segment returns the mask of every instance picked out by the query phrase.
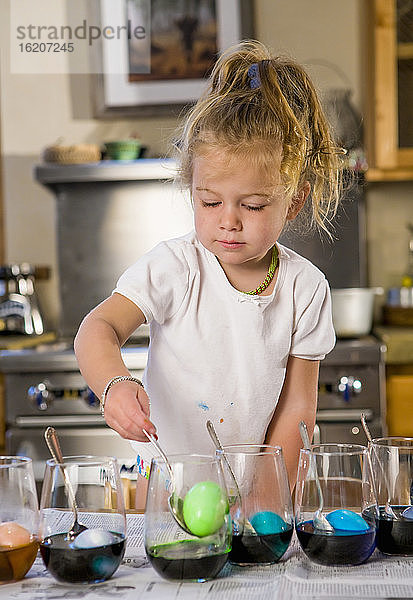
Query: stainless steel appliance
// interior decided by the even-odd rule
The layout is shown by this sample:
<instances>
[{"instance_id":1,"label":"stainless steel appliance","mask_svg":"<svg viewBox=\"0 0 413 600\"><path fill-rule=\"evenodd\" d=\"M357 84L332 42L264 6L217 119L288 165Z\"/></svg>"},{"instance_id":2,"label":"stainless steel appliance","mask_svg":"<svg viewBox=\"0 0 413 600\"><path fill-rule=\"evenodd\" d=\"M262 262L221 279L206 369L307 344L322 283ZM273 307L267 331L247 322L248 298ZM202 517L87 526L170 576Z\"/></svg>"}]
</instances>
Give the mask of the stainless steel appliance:
<instances>
[{"instance_id":1,"label":"stainless steel appliance","mask_svg":"<svg viewBox=\"0 0 413 600\"><path fill-rule=\"evenodd\" d=\"M54 193L56 201L58 270L60 304L58 330L59 337L73 338L83 317L95 306L110 295L120 274L144 253L163 240L183 235L193 228L193 218L190 200L173 181L175 162L169 159L141 159L137 161L103 161L97 164L65 165L46 164L35 167L35 178Z\"/></svg>"},{"instance_id":2,"label":"stainless steel appliance","mask_svg":"<svg viewBox=\"0 0 413 600\"><path fill-rule=\"evenodd\" d=\"M321 362L319 382L319 395L317 415L317 423L314 435L314 443L351 443L366 444L366 438L360 423L361 413L365 414L373 437L381 436L385 433L383 425L385 421L385 377L384 368L385 346L375 338L370 335L359 339L349 340L338 340L334 350Z\"/></svg>"},{"instance_id":3,"label":"stainless steel appliance","mask_svg":"<svg viewBox=\"0 0 413 600\"><path fill-rule=\"evenodd\" d=\"M365 287L367 283L366 234L366 213L364 189L364 180L361 174L355 174L354 178L350 173L349 177L352 181L342 198L334 222L334 227L331 240L326 234L313 231L307 234L300 231L299 222L292 222L291 227L286 229L280 238L281 242L307 258L317 266L324 273L332 288L346 288Z\"/></svg>"},{"instance_id":4,"label":"stainless steel appliance","mask_svg":"<svg viewBox=\"0 0 413 600\"><path fill-rule=\"evenodd\" d=\"M69 455L87 454L115 456L120 459L136 460L136 455L132 450L129 442L123 439L105 424L100 414L99 400L87 386L78 369L75 356L70 346L61 344L18 351L0 351L1 369L4 375L6 406L6 450L9 454L30 456L34 462L36 480L43 477L44 461L50 457L43 435L45 429L48 425L57 427L64 454ZM136 377L141 378L147 359L147 346L123 349L122 354L127 366Z\"/></svg>"},{"instance_id":5,"label":"stainless steel appliance","mask_svg":"<svg viewBox=\"0 0 413 600\"><path fill-rule=\"evenodd\" d=\"M34 279L35 269L27 263L18 264L4 265L0 266L0 335L17 334L21 334L30 335L34 334L39 335L43 333L43 320L40 311L36 292Z\"/></svg>"},{"instance_id":6,"label":"stainless steel appliance","mask_svg":"<svg viewBox=\"0 0 413 600\"><path fill-rule=\"evenodd\" d=\"M122 439L103 423L100 413L98 399L88 387L79 372L73 350L65 344L56 347L0 352L1 369L4 373L7 414L6 448L8 453L31 456L35 462L36 476L42 478L44 461L49 455L43 436L44 428L49 425L57 427L65 454L110 454L122 459L133 459L134 455L128 442ZM382 435L384 371L383 346L374 338L370 337L359 340L338 341L336 347L321 364L319 400L315 441L365 443L365 437L360 424L360 414L364 413L374 436ZM147 345L125 347L122 352L127 366L135 376L141 377L147 361Z\"/></svg>"}]
</instances>

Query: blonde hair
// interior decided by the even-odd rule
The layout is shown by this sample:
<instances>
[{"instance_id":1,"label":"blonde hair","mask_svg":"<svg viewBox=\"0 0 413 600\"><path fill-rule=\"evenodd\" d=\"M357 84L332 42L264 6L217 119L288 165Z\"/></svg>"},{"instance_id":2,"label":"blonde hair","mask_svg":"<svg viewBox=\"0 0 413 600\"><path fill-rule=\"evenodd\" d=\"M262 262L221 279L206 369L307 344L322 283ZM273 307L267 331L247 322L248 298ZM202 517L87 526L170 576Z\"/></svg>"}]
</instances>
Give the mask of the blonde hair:
<instances>
[{"instance_id":1,"label":"blonde hair","mask_svg":"<svg viewBox=\"0 0 413 600\"><path fill-rule=\"evenodd\" d=\"M179 150L180 178L185 185L191 186L194 158L206 148L217 148L236 155L246 156L258 166L264 167L269 175L274 172L276 161L275 156L281 152L281 179L288 201L292 202L306 180L311 184L311 221L328 232L328 226L337 209L341 184L340 154L344 151L335 145L314 86L303 68L291 59L283 57L273 57L268 49L260 42L249 40L240 43L221 55L213 68L206 91L188 113L177 143Z\"/></svg>"}]
</instances>

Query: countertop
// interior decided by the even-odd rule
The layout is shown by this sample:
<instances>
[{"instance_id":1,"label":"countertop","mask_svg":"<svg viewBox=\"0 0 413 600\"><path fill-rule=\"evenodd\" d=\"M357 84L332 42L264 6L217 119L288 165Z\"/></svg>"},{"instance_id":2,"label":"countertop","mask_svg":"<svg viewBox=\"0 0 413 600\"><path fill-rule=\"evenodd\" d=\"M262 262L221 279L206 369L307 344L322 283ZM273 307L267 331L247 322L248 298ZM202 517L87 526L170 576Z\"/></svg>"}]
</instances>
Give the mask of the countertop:
<instances>
[{"instance_id":1,"label":"countertop","mask_svg":"<svg viewBox=\"0 0 413 600\"><path fill-rule=\"evenodd\" d=\"M108 598L121 598L125 600L328 600L339 598L343 600L413 598L413 558L387 557L376 551L364 565L349 567L324 567L311 562L303 553L294 534L293 541L283 558L276 564L265 566L239 567L227 564L216 579L203 583L191 583L169 582L162 579L150 565L144 553L143 540L143 515L128 515L128 543L124 562L112 578L106 582L93 585L72 585L57 583L47 572L39 556L26 577L20 582L0 586L0 600L36 600L72 598L84 598L88 600L102 600Z\"/></svg>"},{"instance_id":2,"label":"countertop","mask_svg":"<svg viewBox=\"0 0 413 600\"><path fill-rule=\"evenodd\" d=\"M47 344L56 341L56 336L55 332L46 332L40 335L0 335L0 350L20 350L26 348L32 348L43 344Z\"/></svg>"}]
</instances>

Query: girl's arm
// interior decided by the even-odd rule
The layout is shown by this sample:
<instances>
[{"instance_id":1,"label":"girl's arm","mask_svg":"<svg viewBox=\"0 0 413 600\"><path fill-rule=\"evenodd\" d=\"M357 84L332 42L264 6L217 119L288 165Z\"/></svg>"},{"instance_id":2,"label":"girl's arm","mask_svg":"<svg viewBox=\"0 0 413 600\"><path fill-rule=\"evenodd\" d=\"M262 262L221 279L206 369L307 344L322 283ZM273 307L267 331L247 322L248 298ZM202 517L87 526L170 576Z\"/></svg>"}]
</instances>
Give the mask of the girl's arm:
<instances>
[{"instance_id":1,"label":"girl's arm","mask_svg":"<svg viewBox=\"0 0 413 600\"><path fill-rule=\"evenodd\" d=\"M303 447L300 435L298 425L301 420L305 421L311 440L315 424L318 388L319 361L306 360L290 356L288 360L285 380L283 386L277 406L267 431L265 440L267 444L281 446L286 466L291 490L295 486L298 465L299 451Z\"/></svg>"},{"instance_id":2,"label":"girl's arm","mask_svg":"<svg viewBox=\"0 0 413 600\"><path fill-rule=\"evenodd\" d=\"M135 329L145 322L145 318L141 310L131 301L122 295L115 293L104 301L89 313L82 322L74 342L75 353L80 370L88 385L99 398L109 380L116 376L130 375L121 357L121 347L131 335ZM117 383L111 387L107 395L105 405L105 419L108 425L119 433L123 438L141 441L148 441L142 433L143 428L152 433L157 432L154 426L149 420L150 405L148 397L143 388L133 382L125 381Z\"/></svg>"}]
</instances>

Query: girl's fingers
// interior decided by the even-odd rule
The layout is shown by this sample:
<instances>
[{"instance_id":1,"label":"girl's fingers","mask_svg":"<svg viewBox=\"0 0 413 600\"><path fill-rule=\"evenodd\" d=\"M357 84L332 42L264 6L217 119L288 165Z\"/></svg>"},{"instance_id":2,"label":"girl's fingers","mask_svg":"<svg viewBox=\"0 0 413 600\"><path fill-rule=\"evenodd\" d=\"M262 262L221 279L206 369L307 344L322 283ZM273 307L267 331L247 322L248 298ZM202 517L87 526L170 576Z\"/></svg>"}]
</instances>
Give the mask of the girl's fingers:
<instances>
[{"instance_id":1,"label":"girl's fingers","mask_svg":"<svg viewBox=\"0 0 413 600\"><path fill-rule=\"evenodd\" d=\"M119 417L123 426L133 430L136 427L147 429L148 433L155 434L156 432L156 428L149 418L149 410L147 415L138 401L134 400L133 404L127 406L123 405ZM146 399L147 397L145 393ZM125 419L126 421L122 420Z\"/></svg>"},{"instance_id":2,"label":"girl's fingers","mask_svg":"<svg viewBox=\"0 0 413 600\"><path fill-rule=\"evenodd\" d=\"M141 406L136 397L132 397L132 400L124 398L121 404L109 398L105 406L105 419L107 423L111 428L116 430L122 437L139 441L148 441L142 432L142 429L146 429L148 433L155 434L156 428L143 411Z\"/></svg>"},{"instance_id":3,"label":"girl's fingers","mask_svg":"<svg viewBox=\"0 0 413 600\"><path fill-rule=\"evenodd\" d=\"M105 407L105 418L109 426L112 426L110 419L114 419L120 426L136 439L137 436L142 438L142 429L146 429L149 433L156 434L156 426L149 420L150 410L150 404L148 396L142 386L128 386L122 383L123 387L115 386L111 392L107 397Z\"/></svg>"},{"instance_id":4,"label":"girl's fingers","mask_svg":"<svg viewBox=\"0 0 413 600\"><path fill-rule=\"evenodd\" d=\"M146 437L142 432L142 429L134 427L132 428L125 426L114 418L109 418L106 422L110 428L114 430L121 435L124 439L137 441L142 442L146 442L148 441Z\"/></svg>"},{"instance_id":5,"label":"girl's fingers","mask_svg":"<svg viewBox=\"0 0 413 600\"><path fill-rule=\"evenodd\" d=\"M146 417L150 417L150 403L149 398L144 388L139 387L137 393L137 398L142 410Z\"/></svg>"},{"instance_id":6,"label":"girl's fingers","mask_svg":"<svg viewBox=\"0 0 413 600\"><path fill-rule=\"evenodd\" d=\"M127 440L131 440L134 439L130 432L125 429L116 422L117 421L113 421L109 423L108 424L108 425L111 429L115 431L123 438Z\"/></svg>"}]
</instances>

